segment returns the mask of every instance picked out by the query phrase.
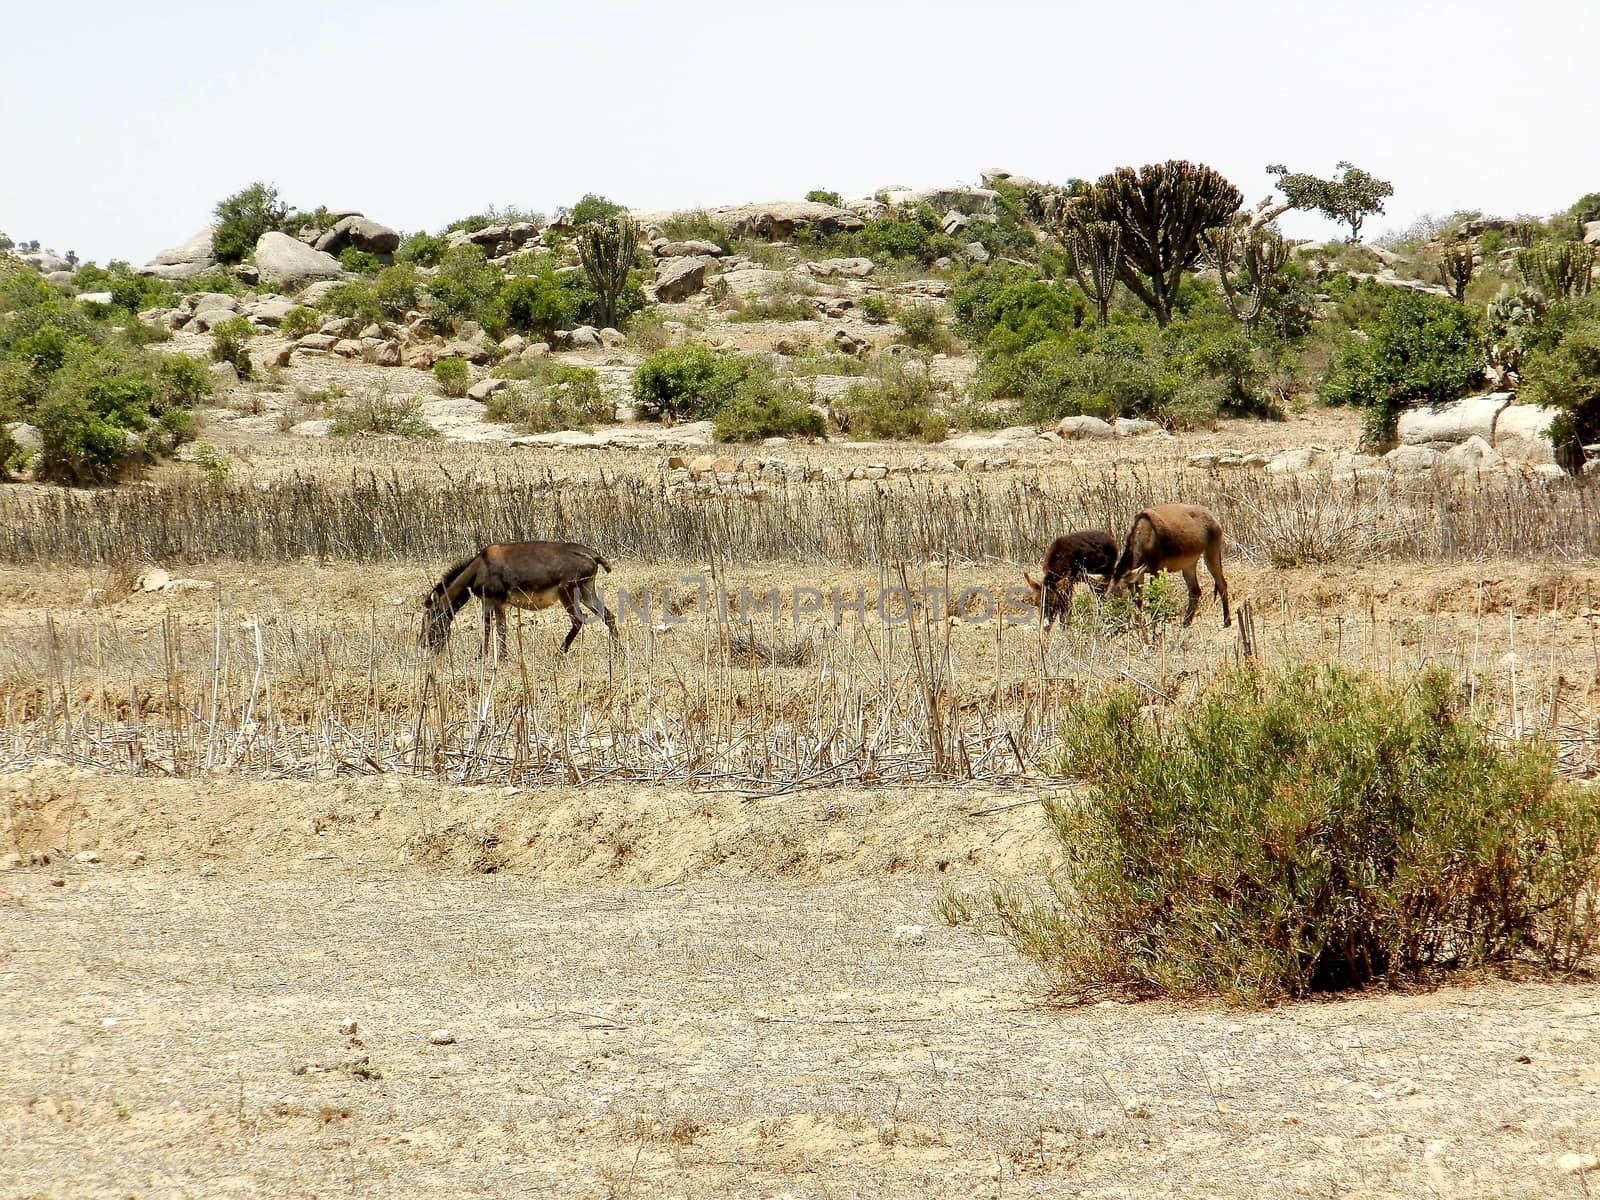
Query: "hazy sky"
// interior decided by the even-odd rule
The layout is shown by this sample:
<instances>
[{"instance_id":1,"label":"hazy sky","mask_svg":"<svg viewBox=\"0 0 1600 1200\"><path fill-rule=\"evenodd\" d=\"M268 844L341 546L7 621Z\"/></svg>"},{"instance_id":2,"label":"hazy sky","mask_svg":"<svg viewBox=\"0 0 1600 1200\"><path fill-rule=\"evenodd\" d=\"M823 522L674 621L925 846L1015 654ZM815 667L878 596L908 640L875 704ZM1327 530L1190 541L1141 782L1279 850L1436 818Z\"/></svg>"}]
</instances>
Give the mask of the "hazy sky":
<instances>
[{"instance_id":1,"label":"hazy sky","mask_svg":"<svg viewBox=\"0 0 1600 1200\"><path fill-rule=\"evenodd\" d=\"M1049 179L1096 176L1117 166L1184 156L1219 168L1254 202L1269 191L1268 162L1326 175L1345 158L1395 183L1387 216L1369 220L1368 234L1462 207L1506 214L1553 211L1600 187L1599 0L1285 0L923 3L807 2L585 3L272 3L180 6L120 2L8 4L0 24L0 230L87 258L145 260L204 226L217 199L257 179L272 181L292 206L351 207L405 231L435 227L494 202L548 211L593 190L636 208L675 208L798 196L818 186L861 195L887 184L974 182L986 166ZM1290 215L1288 232L1314 237L1330 228L1314 218Z\"/></svg>"}]
</instances>

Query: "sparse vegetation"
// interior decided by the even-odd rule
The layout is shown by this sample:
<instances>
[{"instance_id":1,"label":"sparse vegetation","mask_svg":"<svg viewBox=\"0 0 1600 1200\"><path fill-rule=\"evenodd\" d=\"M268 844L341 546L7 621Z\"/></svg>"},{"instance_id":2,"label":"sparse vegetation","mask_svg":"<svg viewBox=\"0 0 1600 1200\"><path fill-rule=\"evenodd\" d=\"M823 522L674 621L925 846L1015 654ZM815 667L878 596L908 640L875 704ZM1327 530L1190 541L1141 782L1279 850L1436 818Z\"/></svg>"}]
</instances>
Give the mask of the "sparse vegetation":
<instances>
[{"instance_id":1,"label":"sparse vegetation","mask_svg":"<svg viewBox=\"0 0 1600 1200\"><path fill-rule=\"evenodd\" d=\"M214 325L210 331L212 336L211 357L213 361L233 365L241 380L250 379L254 369L246 347L255 330L245 317L234 317Z\"/></svg>"},{"instance_id":2,"label":"sparse vegetation","mask_svg":"<svg viewBox=\"0 0 1600 1200\"><path fill-rule=\"evenodd\" d=\"M490 396L485 405L485 415L490 420L510 425L523 432L533 433L592 428L595 424L610 421L614 416L614 406L601 389L598 373L591 369L558 364L545 359L516 373L521 378L519 382Z\"/></svg>"},{"instance_id":3,"label":"sparse vegetation","mask_svg":"<svg viewBox=\"0 0 1600 1200\"><path fill-rule=\"evenodd\" d=\"M452 357L439 360L433 365L433 375L442 395L457 399L465 395L471 383L471 371L467 362L462 359Z\"/></svg>"},{"instance_id":4,"label":"sparse vegetation","mask_svg":"<svg viewBox=\"0 0 1600 1200\"><path fill-rule=\"evenodd\" d=\"M328 412L332 420L330 431L336 438L364 435L387 435L410 439L438 437L438 432L421 416L420 401L410 396L395 397L378 390L369 390L334 404Z\"/></svg>"}]
</instances>

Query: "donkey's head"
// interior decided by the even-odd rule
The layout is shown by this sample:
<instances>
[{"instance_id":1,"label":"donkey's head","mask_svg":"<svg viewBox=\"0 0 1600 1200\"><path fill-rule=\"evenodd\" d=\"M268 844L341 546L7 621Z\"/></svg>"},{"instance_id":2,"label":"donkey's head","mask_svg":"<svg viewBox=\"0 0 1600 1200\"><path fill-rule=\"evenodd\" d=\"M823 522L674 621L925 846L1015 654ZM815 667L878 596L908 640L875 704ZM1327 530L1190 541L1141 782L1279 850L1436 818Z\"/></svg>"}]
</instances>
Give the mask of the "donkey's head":
<instances>
[{"instance_id":1,"label":"donkey's head","mask_svg":"<svg viewBox=\"0 0 1600 1200\"><path fill-rule=\"evenodd\" d=\"M422 603L421 643L428 650L436 654L442 652L447 642L455 610L440 588L434 588Z\"/></svg>"}]
</instances>

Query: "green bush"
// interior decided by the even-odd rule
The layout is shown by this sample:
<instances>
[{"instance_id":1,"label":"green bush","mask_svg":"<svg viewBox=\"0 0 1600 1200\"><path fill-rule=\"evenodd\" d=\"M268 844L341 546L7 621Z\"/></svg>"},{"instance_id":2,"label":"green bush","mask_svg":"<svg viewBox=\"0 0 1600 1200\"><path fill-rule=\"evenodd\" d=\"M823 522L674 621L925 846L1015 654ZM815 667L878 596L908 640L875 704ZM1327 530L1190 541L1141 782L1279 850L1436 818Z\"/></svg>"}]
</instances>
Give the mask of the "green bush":
<instances>
[{"instance_id":1,"label":"green bush","mask_svg":"<svg viewBox=\"0 0 1600 1200\"><path fill-rule=\"evenodd\" d=\"M448 240L444 236L418 232L407 237L401 244L395 254L395 263L429 267L438 265L449 248Z\"/></svg>"},{"instance_id":2,"label":"green bush","mask_svg":"<svg viewBox=\"0 0 1600 1200\"><path fill-rule=\"evenodd\" d=\"M211 396L213 389L213 379L209 370L201 360L184 354L154 355L157 401L151 410L159 414L174 410L192 408Z\"/></svg>"},{"instance_id":3,"label":"green bush","mask_svg":"<svg viewBox=\"0 0 1600 1200\"><path fill-rule=\"evenodd\" d=\"M280 331L285 338L295 339L318 331L323 322L323 316L318 310L304 305L296 305L289 310L280 324Z\"/></svg>"},{"instance_id":4,"label":"green bush","mask_svg":"<svg viewBox=\"0 0 1600 1200\"><path fill-rule=\"evenodd\" d=\"M807 192L805 198L808 202L824 204L842 208L842 199L839 193L835 191L820 189L814 189Z\"/></svg>"},{"instance_id":5,"label":"green bush","mask_svg":"<svg viewBox=\"0 0 1600 1200\"><path fill-rule=\"evenodd\" d=\"M675 419L697 419L712 415L718 407L733 396L751 373L751 360L743 356L718 357L707 345L690 343L664 348L648 356L635 371L633 385L634 398L663 416Z\"/></svg>"},{"instance_id":6,"label":"green bush","mask_svg":"<svg viewBox=\"0 0 1600 1200\"><path fill-rule=\"evenodd\" d=\"M888 300L880 295L868 295L861 299L858 308L863 318L871 323L878 324L887 322L895 311Z\"/></svg>"},{"instance_id":7,"label":"green bush","mask_svg":"<svg viewBox=\"0 0 1600 1200\"><path fill-rule=\"evenodd\" d=\"M1552 306L1527 338L1534 348L1521 359L1520 401L1562 409L1551 432L1558 459L1567 469L1576 471L1584 464L1583 445L1600 440L1600 296L1577 302Z\"/></svg>"},{"instance_id":8,"label":"green bush","mask_svg":"<svg viewBox=\"0 0 1600 1200\"><path fill-rule=\"evenodd\" d=\"M818 310L807 298L810 293L808 285L786 278L770 282L761 295L739 301L727 318L735 323L788 322L818 320Z\"/></svg>"},{"instance_id":9,"label":"green bush","mask_svg":"<svg viewBox=\"0 0 1600 1200\"><path fill-rule=\"evenodd\" d=\"M1464 306L1443 298L1396 288L1375 324L1358 336L1346 337L1336 350L1332 365L1319 390L1324 402L1365 407L1364 432L1368 442L1378 446L1392 441L1401 412L1417 404L1449 402L1467 393L1479 377L1484 359L1473 313Z\"/></svg>"},{"instance_id":10,"label":"green bush","mask_svg":"<svg viewBox=\"0 0 1600 1200\"><path fill-rule=\"evenodd\" d=\"M524 432L535 433L577 429L589 430L597 423L614 420L614 406L602 390L598 373L592 369L556 364L545 358L525 372L526 381L493 394L485 403L485 415L490 420L510 425Z\"/></svg>"},{"instance_id":11,"label":"green bush","mask_svg":"<svg viewBox=\"0 0 1600 1200\"><path fill-rule=\"evenodd\" d=\"M343 270L364 275L376 275L381 268L381 264L375 254L360 249L352 245L344 248L337 258Z\"/></svg>"},{"instance_id":12,"label":"green bush","mask_svg":"<svg viewBox=\"0 0 1600 1200\"><path fill-rule=\"evenodd\" d=\"M1591 796L1556 776L1551 746L1525 741L1502 745L1465 715L1448 674L1433 668L1404 684L1380 680L1338 667L1300 666L1262 675L1241 669L1223 675L1193 704L1150 719L1142 709L1149 697L1120 688L1071 710L1058 770L1089 785L1086 794L1046 805L1065 863L1046 883L1052 898L1040 904L1003 890L993 894L991 910L1008 940L1042 968L1060 993L1077 998L1112 990L1139 996L1218 996L1250 1005L1353 987L1425 979L1438 969L1502 962L1526 955L1558 969L1576 965L1592 945L1595 875L1600 865L1600 810Z\"/></svg>"},{"instance_id":13,"label":"green bush","mask_svg":"<svg viewBox=\"0 0 1600 1200\"><path fill-rule=\"evenodd\" d=\"M510 328L548 340L555 331L572 328L578 321L578 315L583 306L585 288L574 286L564 281L575 277L577 273L560 276L548 266L534 274L516 274L506 281L500 296L500 303Z\"/></svg>"},{"instance_id":14,"label":"green bush","mask_svg":"<svg viewBox=\"0 0 1600 1200\"><path fill-rule=\"evenodd\" d=\"M660 224L662 233L670 241L686 241L701 240L723 245L727 236L727 231L713 222L704 210L690 210L674 213Z\"/></svg>"},{"instance_id":15,"label":"green bush","mask_svg":"<svg viewBox=\"0 0 1600 1200\"><path fill-rule=\"evenodd\" d=\"M448 397L458 398L466 395L471 383L471 374L469 366L463 359L451 357L439 360L433 365L433 376L442 394Z\"/></svg>"},{"instance_id":16,"label":"green bush","mask_svg":"<svg viewBox=\"0 0 1600 1200\"><path fill-rule=\"evenodd\" d=\"M955 253L959 248L956 242L942 233L938 218L927 205L921 205L911 217L888 215L870 220L855 236L861 252L879 262L909 261L923 265L931 264L937 258Z\"/></svg>"},{"instance_id":17,"label":"green bush","mask_svg":"<svg viewBox=\"0 0 1600 1200\"><path fill-rule=\"evenodd\" d=\"M212 342L211 357L213 361L232 363L242 381L251 378L254 369L246 345L255 332L248 318L237 316L221 322L211 327Z\"/></svg>"},{"instance_id":18,"label":"green bush","mask_svg":"<svg viewBox=\"0 0 1600 1200\"><path fill-rule=\"evenodd\" d=\"M913 440L928 443L943 440L948 434L949 418L934 408L941 398L926 367L887 359L875 365L873 377L850 386L836 407L845 429L854 436L865 436L876 439Z\"/></svg>"},{"instance_id":19,"label":"green bush","mask_svg":"<svg viewBox=\"0 0 1600 1200\"><path fill-rule=\"evenodd\" d=\"M115 259L106 269L90 264L79 269L74 276L74 285L79 292L111 292L113 306L131 313L153 308L170 308L176 306L180 294L173 284L163 280L136 274L128 263Z\"/></svg>"},{"instance_id":20,"label":"green bush","mask_svg":"<svg viewBox=\"0 0 1600 1200\"><path fill-rule=\"evenodd\" d=\"M330 290L321 301L322 306L332 315L356 318L364 324L401 320L420 303L421 280L414 266L406 263L380 269L376 276L347 281Z\"/></svg>"},{"instance_id":21,"label":"green bush","mask_svg":"<svg viewBox=\"0 0 1600 1200\"><path fill-rule=\"evenodd\" d=\"M257 242L263 234L283 227L288 212L280 202L276 188L260 181L217 203L215 211L216 222L213 234L213 252L220 263L229 264L240 262L253 252Z\"/></svg>"},{"instance_id":22,"label":"green bush","mask_svg":"<svg viewBox=\"0 0 1600 1200\"><path fill-rule=\"evenodd\" d=\"M337 404L330 411L331 420L330 431L334 436L387 435L411 439L434 438L440 433L422 418L419 399L411 396L391 397L381 391L371 391Z\"/></svg>"},{"instance_id":23,"label":"green bush","mask_svg":"<svg viewBox=\"0 0 1600 1200\"><path fill-rule=\"evenodd\" d=\"M734 394L722 402L713 415L714 435L717 441L731 443L755 442L771 437L819 437L825 432L825 420L821 414L811 407L806 396L792 385L774 379L769 373L756 371L751 373Z\"/></svg>"},{"instance_id":24,"label":"green bush","mask_svg":"<svg viewBox=\"0 0 1600 1200\"><path fill-rule=\"evenodd\" d=\"M31 421L39 431L42 444L36 459L36 471L40 479L80 486L113 482L132 462L136 454L129 440L129 431L95 412L81 397L66 395L48 399L31 414Z\"/></svg>"},{"instance_id":25,"label":"green bush","mask_svg":"<svg viewBox=\"0 0 1600 1200\"><path fill-rule=\"evenodd\" d=\"M505 314L499 300L503 279L500 269L488 263L482 248L469 244L449 250L440 262L437 274L425 284L434 301L430 317L436 325L452 328L461 321L475 320L487 331L496 336L505 329Z\"/></svg>"},{"instance_id":26,"label":"green bush","mask_svg":"<svg viewBox=\"0 0 1600 1200\"><path fill-rule=\"evenodd\" d=\"M932 303L921 303L904 306L896 316L902 331L897 340L904 344L933 353L944 353L956 349L956 343L944 321L942 307Z\"/></svg>"},{"instance_id":27,"label":"green bush","mask_svg":"<svg viewBox=\"0 0 1600 1200\"><path fill-rule=\"evenodd\" d=\"M569 217L570 224L579 225L591 223L605 222L626 213L625 207L593 193L586 193L572 208Z\"/></svg>"}]
</instances>

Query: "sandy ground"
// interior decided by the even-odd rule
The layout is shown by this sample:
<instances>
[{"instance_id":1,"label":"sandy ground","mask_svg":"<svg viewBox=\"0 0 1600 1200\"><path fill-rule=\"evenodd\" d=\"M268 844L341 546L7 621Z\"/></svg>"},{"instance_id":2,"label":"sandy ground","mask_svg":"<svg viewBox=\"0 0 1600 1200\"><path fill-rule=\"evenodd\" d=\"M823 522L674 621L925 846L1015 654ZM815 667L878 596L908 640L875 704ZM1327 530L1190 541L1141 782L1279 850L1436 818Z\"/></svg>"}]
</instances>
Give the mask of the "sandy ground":
<instances>
[{"instance_id":1,"label":"sandy ground","mask_svg":"<svg viewBox=\"0 0 1600 1200\"><path fill-rule=\"evenodd\" d=\"M423 875L333 858L247 874L214 867L26 869L0 876L0 1028L8 1065L0 1080L0 1194L10 1197L569 1196L1583 1196L1600 1133L1600 986L1487 983L1410 996L1374 996L1259 1013L1114 1005L1067 1010L1036 1007L1034 985L1005 946L940 926L930 913L937 883L924 875L774 882L703 877L668 886L564 882L516 873Z\"/></svg>"}]
</instances>

